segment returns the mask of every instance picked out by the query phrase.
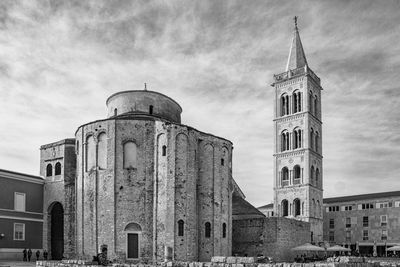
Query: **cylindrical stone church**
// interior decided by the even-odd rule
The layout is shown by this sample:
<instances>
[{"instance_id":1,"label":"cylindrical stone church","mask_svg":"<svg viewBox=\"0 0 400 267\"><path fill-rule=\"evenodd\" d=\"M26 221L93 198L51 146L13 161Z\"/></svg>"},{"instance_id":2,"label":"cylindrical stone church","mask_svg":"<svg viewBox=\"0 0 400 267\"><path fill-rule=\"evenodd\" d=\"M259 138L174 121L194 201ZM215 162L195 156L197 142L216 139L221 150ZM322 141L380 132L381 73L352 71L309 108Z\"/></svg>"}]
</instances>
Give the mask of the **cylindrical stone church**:
<instances>
[{"instance_id":1,"label":"cylindrical stone church","mask_svg":"<svg viewBox=\"0 0 400 267\"><path fill-rule=\"evenodd\" d=\"M81 125L76 132L76 167L75 196L70 197L75 200L75 256L95 255L103 244L107 246L109 258L129 259L142 261L161 260L165 257L185 261L209 261L213 255L227 256L231 254L232 178L232 143L228 140L205 133L181 124L181 115L182 109L176 101L160 93L145 90L119 92L109 97L107 103L108 118Z\"/></svg>"}]
</instances>

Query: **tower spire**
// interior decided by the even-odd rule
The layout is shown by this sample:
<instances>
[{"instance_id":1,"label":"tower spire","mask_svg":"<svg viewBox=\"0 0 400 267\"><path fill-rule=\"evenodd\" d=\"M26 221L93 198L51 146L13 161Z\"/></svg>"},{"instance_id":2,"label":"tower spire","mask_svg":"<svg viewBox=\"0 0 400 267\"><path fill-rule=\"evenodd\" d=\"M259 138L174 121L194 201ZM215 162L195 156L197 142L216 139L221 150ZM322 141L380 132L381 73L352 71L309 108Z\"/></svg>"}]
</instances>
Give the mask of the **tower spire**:
<instances>
[{"instance_id":1,"label":"tower spire","mask_svg":"<svg viewBox=\"0 0 400 267\"><path fill-rule=\"evenodd\" d=\"M289 53L289 55L285 71L287 71L291 69L296 69L308 65L307 62L303 48L300 37L297 25L297 21L298 17L296 15L294 18L294 33Z\"/></svg>"}]
</instances>

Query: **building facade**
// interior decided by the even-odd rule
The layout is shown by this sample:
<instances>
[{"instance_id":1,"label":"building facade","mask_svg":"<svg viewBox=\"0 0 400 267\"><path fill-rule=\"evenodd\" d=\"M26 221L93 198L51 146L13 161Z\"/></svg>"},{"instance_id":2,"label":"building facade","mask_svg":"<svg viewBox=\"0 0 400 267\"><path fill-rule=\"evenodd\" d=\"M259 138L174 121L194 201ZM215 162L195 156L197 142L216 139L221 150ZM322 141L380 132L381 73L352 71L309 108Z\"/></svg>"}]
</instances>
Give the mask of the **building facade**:
<instances>
[{"instance_id":1,"label":"building facade","mask_svg":"<svg viewBox=\"0 0 400 267\"><path fill-rule=\"evenodd\" d=\"M46 180L45 201L47 217L44 228L44 245L55 255L63 254L90 258L99 252L100 247L107 247L109 258L114 259L149 261L158 261L166 259L188 261L209 261L213 255L230 255L232 244L231 236L232 222L232 195L235 185L232 176L232 143L228 140L205 133L181 124L181 107L172 99L160 93L145 90L120 92L109 97L106 103L108 112L107 118L88 123L79 127L75 134L75 138L42 146L41 173L46 174L49 164L54 168L60 163L62 171ZM53 223L53 209L57 207L59 218L63 217L63 223L58 219ZM60 243L63 236L64 248L51 249ZM53 229L61 229L55 236Z\"/></svg>"},{"instance_id":2,"label":"building facade","mask_svg":"<svg viewBox=\"0 0 400 267\"><path fill-rule=\"evenodd\" d=\"M274 213L279 217L287 217L309 222L311 231L310 236L312 242L321 242L323 238L323 219L322 204L323 192L322 157L322 133L321 110L321 95L322 89L320 80L308 66L297 26L297 22L295 17L294 35L285 72L275 75L273 86L275 90L274 121L275 144L274 149Z\"/></svg>"},{"instance_id":3,"label":"building facade","mask_svg":"<svg viewBox=\"0 0 400 267\"><path fill-rule=\"evenodd\" d=\"M43 205L44 218L43 229L43 245L48 251L50 258L54 260L62 259L63 256L70 257L75 254L75 190L76 168L75 139L65 139L60 141L41 146L40 151L40 175L45 178Z\"/></svg>"},{"instance_id":4,"label":"building facade","mask_svg":"<svg viewBox=\"0 0 400 267\"><path fill-rule=\"evenodd\" d=\"M363 255L369 255L386 256L386 250L388 247L400 244L400 191L388 192L330 198L324 199L324 240L328 240L330 244L338 244L351 248L353 252L357 251Z\"/></svg>"},{"instance_id":5,"label":"building facade","mask_svg":"<svg viewBox=\"0 0 400 267\"><path fill-rule=\"evenodd\" d=\"M15 259L22 260L23 250L29 248L34 252L42 249L43 204L43 186L44 182L41 177L0 169L0 194L1 198L0 205L0 259Z\"/></svg>"}]
</instances>

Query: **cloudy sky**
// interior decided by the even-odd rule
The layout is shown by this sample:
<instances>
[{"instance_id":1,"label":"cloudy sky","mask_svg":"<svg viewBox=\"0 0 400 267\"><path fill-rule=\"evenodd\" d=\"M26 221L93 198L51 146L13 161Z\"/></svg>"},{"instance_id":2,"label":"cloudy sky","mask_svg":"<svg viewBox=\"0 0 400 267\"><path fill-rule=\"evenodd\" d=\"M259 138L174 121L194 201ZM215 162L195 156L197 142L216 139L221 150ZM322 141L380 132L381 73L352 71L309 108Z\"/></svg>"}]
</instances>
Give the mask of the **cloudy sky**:
<instances>
[{"instance_id":1,"label":"cloudy sky","mask_svg":"<svg viewBox=\"0 0 400 267\"><path fill-rule=\"evenodd\" d=\"M300 32L309 65L322 80L323 91L322 108L323 115L324 197L400 189L400 1L267 1L263 0L185 1L5 1L0 1L0 168L33 174L39 174L39 146L73 136L78 126L87 122L106 117L105 99L117 91L142 89L145 81L149 89L169 95L183 106L183 123L228 139L234 143L234 176L250 202L257 206L269 203L273 198L272 159L273 149L272 114L273 100L272 75L284 71L292 35L294 14L298 16Z\"/></svg>"}]
</instances>

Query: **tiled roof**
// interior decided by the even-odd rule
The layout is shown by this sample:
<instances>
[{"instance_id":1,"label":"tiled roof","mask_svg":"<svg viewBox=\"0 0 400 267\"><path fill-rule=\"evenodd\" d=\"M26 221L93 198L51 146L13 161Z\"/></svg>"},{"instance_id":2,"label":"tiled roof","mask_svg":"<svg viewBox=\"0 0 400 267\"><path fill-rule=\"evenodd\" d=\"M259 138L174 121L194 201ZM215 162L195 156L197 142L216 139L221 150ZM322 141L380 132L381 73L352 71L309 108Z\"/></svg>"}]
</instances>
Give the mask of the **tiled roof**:
<instances>
[{"instance_id":1,"label":"tiled roof","mask_svg":"<svg viewBox=\"0 0 400 267\"><path fill-rule=\"evenodd\" d=\"M392 197L400 197L400 191L392 191L390 192L385 192L375 193L365 194L346 196L339 197L325 198L323 199L323 203L326 204L334 203L339 202L346 202L362 200L366 200L383 198Z\"/></svg>"},{"instance_id":2,"label":"tiled roof","mask_svg":"<svg viewBox=\"0 0 400 267\"><path fill-rule=\"evenodd\" d=\"M2 172L3 174L8 175L6 174L10 175L14 175L26 177L32 178L40 180L43 180L43 178L39 176L32 175L18 172L2 169L0 169L0 176Z\"/></svg>"},{"instance_id":3,"label":"tiled roof","mask_svg":"<svg viewBox=\"0 0 400 267\"><path fill-rule=\"evenodd\" d=\"M258 209L273 208L273 203L269 203L271 204L264 205L260 207L258 207Z\"/></svg>"},{"instance_id":4,"label":"tiled roof","mask_svg":"<svg viewBox=\"0 0 400 267\"><path fill-rule=\"evenodd\" d=\"M254 215L262 217L264 217L266 216L262 213L256 208L244 199L240 197L233 195L232 202L232 215Z\"/></svg>"}]
</instances>

